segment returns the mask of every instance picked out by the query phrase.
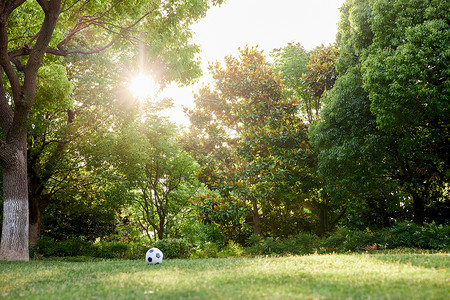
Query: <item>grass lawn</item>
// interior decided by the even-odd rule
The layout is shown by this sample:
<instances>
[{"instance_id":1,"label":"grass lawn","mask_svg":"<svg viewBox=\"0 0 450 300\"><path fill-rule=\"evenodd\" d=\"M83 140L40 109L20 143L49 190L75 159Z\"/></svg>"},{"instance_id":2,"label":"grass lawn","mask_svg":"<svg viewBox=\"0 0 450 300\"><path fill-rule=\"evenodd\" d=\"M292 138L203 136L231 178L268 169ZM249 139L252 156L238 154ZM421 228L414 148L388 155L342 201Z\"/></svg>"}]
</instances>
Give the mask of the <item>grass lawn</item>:
<instances>
[{"instance_id":1,"label":"grass lawn","mask_svg":"<svg viewBox=\"0 0 450 300\"><path fill-rule=\"evenodd\" d=\"M118 260L109 260L86 262L47 260L33 260L29 262L10 262L0 261L0 299L409 299L450 299L450 256L446 254L352 254L350 255L318 255L278 258L272 257L183 260L166 260L160 265L147 265L143 259L138 261Z\"/></svg>"}]
</instances>

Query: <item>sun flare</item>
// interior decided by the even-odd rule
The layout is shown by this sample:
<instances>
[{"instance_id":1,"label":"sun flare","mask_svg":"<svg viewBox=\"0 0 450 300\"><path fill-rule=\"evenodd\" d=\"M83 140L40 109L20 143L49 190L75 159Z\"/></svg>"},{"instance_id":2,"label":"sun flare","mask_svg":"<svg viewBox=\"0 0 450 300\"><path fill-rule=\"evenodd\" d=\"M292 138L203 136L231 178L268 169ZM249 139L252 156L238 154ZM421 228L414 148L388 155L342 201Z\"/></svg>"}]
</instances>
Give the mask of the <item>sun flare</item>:
<instances>
[{"instance_id":1,"label":"sun flare","mask_svg":"<svg viewBox=\"0 0 450 300\"><path fill-rule=\"evenodd\" d=\"M140 74L130 80L130 89L134 97L138 98L140 100L145 100L149 98L154 97L157 93L159 86L157 82L149 75L145 74Z\"/></svg>"}]
</instances>

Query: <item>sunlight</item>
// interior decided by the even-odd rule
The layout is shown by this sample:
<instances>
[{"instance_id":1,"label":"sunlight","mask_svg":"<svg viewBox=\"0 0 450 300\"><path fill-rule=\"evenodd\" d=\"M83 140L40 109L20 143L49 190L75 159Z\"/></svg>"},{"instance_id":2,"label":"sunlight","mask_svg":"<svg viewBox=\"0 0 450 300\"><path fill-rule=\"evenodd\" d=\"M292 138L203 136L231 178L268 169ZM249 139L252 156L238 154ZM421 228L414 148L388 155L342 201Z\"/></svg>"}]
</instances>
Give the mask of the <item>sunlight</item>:
<instances>
[{"instance_id":1,"label":"sunlight","mask_svg":"<svg viewBox=\"0 0 450 300\"><path fill-rule=\"evenodd\" d=\"M200 87L199 84L194 84L190 86L179 87L176 83L172 83L165 87L165 89L158 95L162 98L168 98L173 99L174 103L174 107L170 109L165 110L165 115L170 118L171 121L179 126L185 127L189 127L189 118L185 114L183 110L183 106L191 109L195 107L193 96L193 91L197 91Z\"/></svg>"},{"instance_id":2,"label":"sunlight","mask_svg":"<svg viewBox=\"0 0 450 300\"><path fill-rule=\"evenodd\" d=\"M143 101L149 98L156 96L157 92L159 89L159 84L149 75L142 73L131 79L130 84L130 89L134 97L138 98L139 100Z\"/></svg>"}]
</instances>

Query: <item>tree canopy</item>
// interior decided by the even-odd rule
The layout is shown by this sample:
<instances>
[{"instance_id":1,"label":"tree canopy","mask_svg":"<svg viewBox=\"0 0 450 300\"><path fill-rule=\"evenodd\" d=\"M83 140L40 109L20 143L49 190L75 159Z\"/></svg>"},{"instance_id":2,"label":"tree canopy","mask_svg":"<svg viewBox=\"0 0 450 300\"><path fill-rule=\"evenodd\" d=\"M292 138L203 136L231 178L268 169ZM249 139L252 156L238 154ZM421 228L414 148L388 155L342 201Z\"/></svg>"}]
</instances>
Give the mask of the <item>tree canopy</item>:
<instances>
[{"instance_id":1,"label":"tree canopy","mask_svg":"<svg viewBox=\"0 0 450 300\"><path fill-rule=\"evenodd\" d=\"M192 125L185 147L197 158L203 168L198 177L211 189L216 190L227 202L234 201L245 203L252 212L251 225L255 234L260 234L262 230L274 232L278 230L287 233L298 229L292 228L298 213L302 214L302 204L313 184L314 178L309 171L315 161L315 156L309 149L309 143L307 139L307 126L296 114L298 110L298 99L284 96L282 80L265 61L261 51L253 48L243 48L239 58L229 56L225 58L225 67L217 63L210 66L214 82L214 90L207 87L200 90L196 98L196 108L188 112ZM230 205L226 205L224 209L228 209ZM222 206L216 206L219 211Z\"/></svg>"},{"instance_id":2,"label":"tree canopy","mask_svg":"<svg viewBox=\"0 0 450 300\"><path fill-rule=\"evenodd\" d=\"M71 54L96 54L114 46L116 51L115 59L125 56L137 57L138 53L134 49L140 49L147 69L152 71L163 82L170 80L187 82L199 73L199 63L195 57L198 47L190 43L191 33L188 26L204 15L209 6L223 1L131 1L62 1L58 0L46 1L41 0L33 1L18 0L16 1L0 1L0 72L2 79L0 86L0 124L3 139L0 140L0 162L3 172L4 207L0 259L28 259L28 227L27 138L27 131L30 113L36 100L37 79L41 69L52 61L58 63L57 57L65 57ZM45 99L51 104L58 103L58 99Z\"/></svg>"}]
</instances>

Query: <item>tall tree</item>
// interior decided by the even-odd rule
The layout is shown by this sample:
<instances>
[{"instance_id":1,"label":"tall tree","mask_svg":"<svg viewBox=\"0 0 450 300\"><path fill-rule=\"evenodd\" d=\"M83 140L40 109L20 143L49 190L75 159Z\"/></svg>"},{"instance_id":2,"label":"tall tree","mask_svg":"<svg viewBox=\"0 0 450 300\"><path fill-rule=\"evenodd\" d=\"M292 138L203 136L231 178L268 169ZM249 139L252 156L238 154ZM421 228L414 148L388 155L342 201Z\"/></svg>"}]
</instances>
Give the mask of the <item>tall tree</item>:
<instances>
[{"instance_id":1,"label":"tall tree","mask_svg":"<svg viewBox=\"0 0 450 300\"><path fill-rule=\"evenodd\" d=\"M392 176L412 199L415 223L425 222L425 208L434 202L444 199L449 182L450 152L450 91L449 87L450 61L450 52L448 48L450 41L450 3L446 1L398 1L394 3L384 0L373 1L371 21L374 38L363 61L364 75L364 87L369 93L371 109L376 117L380 130L391 137L393 147L390 147L389 154L391 158Z\"/></svg>"},{"instance_id":2,"label":"tall tree","mask_svg":"<svg viewBox=\"0 0 450 300\"><path fill-rule=\"evenodd\" d=\"M194 175L198 166L195 161L176 141L176 131L177 127L173 124L153 113L154 114L145 114L144 118L136 120L125 127L117 138L117 142L113 149L116 154L119 170L123 175L124 180L134 195L129 195L129 204L134 207L137 213L134 218L149 238L163 239L171 232L176 231L176 221L192 206L189 201L201 187ZM159 104L160 109L164 105Z\"/></svg>"},{"instance_id":3,"label":"tall tree","mask_svg":"<svg viewBox=\"0 0 450 300\"><path fill-rule=\"evenodd\" d=\"M29 236L30 244L34 244L39 239L43 212L53 194L60 189L58 185L49 186L48 182L54 179L54 175L61 171L61 162L63 162L64 151L73 134L73 127L70 126L73 121L73 114L71 100L70 96L73 90L73 86L67 79L65 66L57 64L41 67L37 84L34 110L30 114L28 133L28 162L27 162L29 193ZM53 86L48 86L47 80L53 81ZM59 101L54 101L54 99L59 99Z\"/></svg>"},{"instance_id":4,"label":"tall tree","mask_svg":"<svg viewBox=\"0 0 450 300\"><path fill-rule=\"evenodd\" d=\"M28 229L29 221L27 167L27 130L29 115L34 103L39 70L46 55L66 56L75 53L89 54L101 52L115 44L120 47L124 47L127 40L134 46L141 41L147 45L152 57L162 58L151 67L164 79L176 78L182 81L191 76L193 70L198 70L198 65L194 61L194 54L198 48L189 44L190 31L187 27L204 14L210 4L220 3L220 0L190 1L179 2L171 1L134 2L122 1L85 1L37 0L32 2L23 0L8 1L2 0L0 4L0 72L2 79L0 86L0 126L4 137L0 142L0 165L3 171L3 197L4 203L2 235L0 250L0 259L17 260L28 260ZM22 17L28 13L27 18Z\"/></svg>"},{"instance_id":5,"label":"tall tree","mask_svg":"<svg viewBox=\"0 0 450 300\"><path fill-rule=\"evenodd\" d=\"M202 169L198 177L211 189L218 191L221 197L226 200L242 201L250 208L254 234L261 234L263 228L267 229L263 222L274 206L278 205L285 217L295 215L294 211L301 211L300 207L313 182L309 168L314 164L315 156L309 152L309 143L306 138L307 126L297 117L298 99L283 97L283 87L281 77L275 74L272 67L266 64L262 52L256 49L245 48L240 51L240 58L227 56L224 68L218 63L210 67L215 84L214 91L207 87L201 89L195 100L197 108L188 112L192 125L190 133L185 139L187 147L200 162ZM223 208L227 210L230 206Z\"/></svg>"},{"instance_id":6,"label":"tall tree","mask_svg":"<svg viewBox=\"0 0 450 300\"><path fill-rule=\"evenodd\" d=\"M56 202L61 200L61 195L73 195L77 193L69 192L73 186L77 186L76 191L82 192L83 181L88 178L84 175L87 167L90 171L91 185L99 180L93 160L103 161L108 159L109 153L101 148L108 148L106 141L115 133L110 130L113 126L123 123L123 107L117 103L126 102L120 97L126 97L129 106L132 102L132 98L126 86L111 88L115 85L119 86L123 72L123 65L118 62L112 63L108 55L103 54L94 56L73 56L63 62L52 62L50 66L42 65L38 79L34 106L30 116L28 134L28 160L30 224L29 240L32 245L40 238L42 218L48 205L57 206ZM98 197L98 193L93 193L88 198ZM73 202L77 202L78 197L70 196ZM92 64L99 65L96 69L92 71ZM48 85L49 80L53 81L53 85ZM99 203L105 198L99 197ZM66 204L70 199L63 199Z\"/></svg>"},{"instance_id":7,"label":"tall tree","mask_svg":"<svg viewBox=\"0 0 450 300\"><path fill-rule=\"evenodd\" d=\"M349 0L343 5L338 35L340 54L337 64L339 73L338 88L332 91L327 100L327 108L312 132L313 138L321 147L319 168L326 174L337 191L346 193L350 191L366 191L362 197L375 199L398 206L400 200L408 211L412 211L412 219L418 223L434 220L440 213L424 214L439 206L443 209L449 203L446 197L448 186L448 148L449 141L448 124L449 108L447 82L449 53L444 46L449 36L448 13L449 9L448 2L434 1L402 1L366 0Z\"/></svg>"}]
</instances>

